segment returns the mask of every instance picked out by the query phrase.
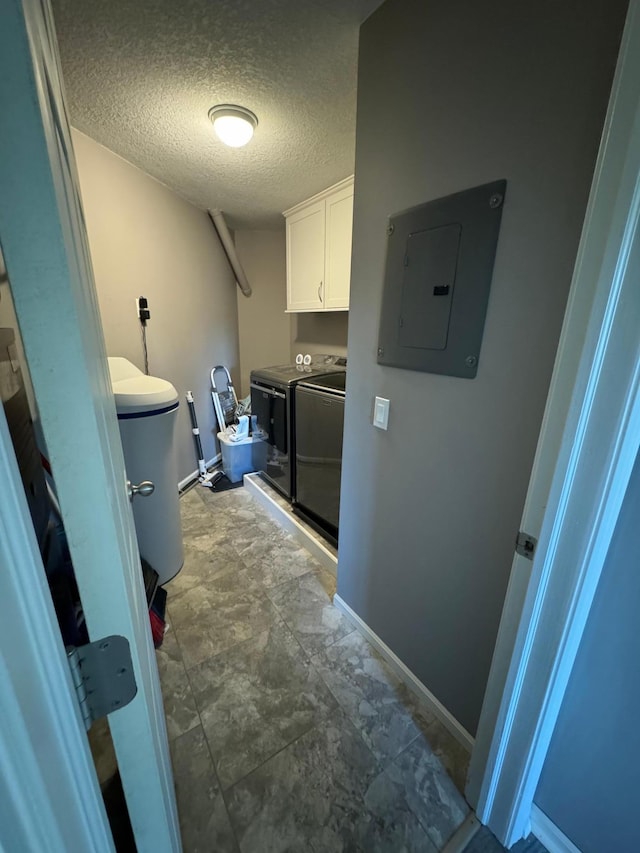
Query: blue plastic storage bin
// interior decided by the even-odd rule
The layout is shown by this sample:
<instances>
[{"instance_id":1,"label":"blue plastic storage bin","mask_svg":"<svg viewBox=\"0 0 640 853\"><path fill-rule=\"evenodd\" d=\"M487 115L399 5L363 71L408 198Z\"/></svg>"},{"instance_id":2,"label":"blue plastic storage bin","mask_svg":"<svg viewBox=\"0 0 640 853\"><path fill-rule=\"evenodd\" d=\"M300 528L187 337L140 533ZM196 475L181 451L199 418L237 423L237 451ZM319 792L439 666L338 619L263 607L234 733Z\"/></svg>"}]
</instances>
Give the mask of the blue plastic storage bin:
<instances>
[{"instance_id":1,"label":"blue plastic storage bin","mask_svg":"<svg viewBox=\"0 0 640 853\"><path fill-rule=\"evenodd\" d=\"M255 471L253 459L253 449L254 437L250 437L236 441L232 441L223 433L219 432L217 435L220 444L222 456L222 467L225 474L230 481L234 483L241 481L244 475Z\"/></svg>"}]
</instances>

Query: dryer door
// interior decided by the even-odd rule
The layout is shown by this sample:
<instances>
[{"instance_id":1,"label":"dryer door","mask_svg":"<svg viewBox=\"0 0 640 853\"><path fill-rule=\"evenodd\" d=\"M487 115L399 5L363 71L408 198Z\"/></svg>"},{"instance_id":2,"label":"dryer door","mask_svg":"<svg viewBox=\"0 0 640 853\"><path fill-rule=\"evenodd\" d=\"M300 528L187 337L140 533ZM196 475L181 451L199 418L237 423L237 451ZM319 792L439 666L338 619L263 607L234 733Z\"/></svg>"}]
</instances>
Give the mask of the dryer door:
<instances>
[{"instance_id":1,"label":"dryer door","mask_svg":"<svg viewBox=\"0 0 640 853\"><path fill-rule=\"evenodd\" d=\"M344 410L344 396L301 386L296 387L296 500L299 505L310 512L329 527L332 535L337 536L339 520L340 490Z\"/></svg>"}]
</instances>

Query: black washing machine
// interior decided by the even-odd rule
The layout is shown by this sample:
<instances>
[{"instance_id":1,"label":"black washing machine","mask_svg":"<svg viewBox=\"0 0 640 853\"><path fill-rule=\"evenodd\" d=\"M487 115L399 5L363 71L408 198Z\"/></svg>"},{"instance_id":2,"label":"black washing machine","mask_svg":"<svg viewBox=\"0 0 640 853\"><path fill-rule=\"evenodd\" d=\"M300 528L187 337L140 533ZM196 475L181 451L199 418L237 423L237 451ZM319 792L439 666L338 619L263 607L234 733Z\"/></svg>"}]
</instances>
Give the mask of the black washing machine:
<instances>
[{"instance_id":1,"label":"black washing machine","mask_svg":"<svg viewBox=\"0 0 640 853\"><path fill-rule=\"evenodd\" d=\"M295 388L298 383L334 373L344 373L347 364L344 357L332 356L316 356L310 365L280 365L253 370L250 375L252 415L257 417L258 430L262 440L253 443L254 465L260 475L290 501L296 501L296 411Z\"/></svg>"}]
</instances>

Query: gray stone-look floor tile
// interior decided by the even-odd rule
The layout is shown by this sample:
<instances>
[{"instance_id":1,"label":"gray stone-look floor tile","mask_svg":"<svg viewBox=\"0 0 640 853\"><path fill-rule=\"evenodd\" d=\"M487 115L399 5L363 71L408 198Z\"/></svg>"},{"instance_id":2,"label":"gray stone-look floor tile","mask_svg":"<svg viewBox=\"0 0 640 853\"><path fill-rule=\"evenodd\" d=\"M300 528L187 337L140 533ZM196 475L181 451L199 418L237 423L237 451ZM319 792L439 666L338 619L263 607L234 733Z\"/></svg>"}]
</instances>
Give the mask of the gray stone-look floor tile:
<instances>
[{"instance_id":1,"label":"gray stone-look floor tile","mask_svg":"<svg viewBox=\"0 0 640 853\"><path fill-rule=\"evenodd\" d=\"M165 635L162 646L156 651L156 656L160 678L168 736L171 740L185 733L199 724L200 720L179 647L171 627Z\"/></svg>"},{"instance_id":2,"label":"gray stone-look floor tile","mask_svg":"<svg viewBox=\"0 0 640 853\"><path fill-rule=\"evenodd\" d=\"M353 829L361 818L366 790L378 773L377 763L357 732L339 710L322 724L306 733L230 789L227 796L230 817L243 853L282 853L286 851L342 851L359 849L352 843Z\"/></svg>"},{"instance_id":3,"label":"gray stone-look floor tile","mask_svg":"<svg viewBox=\"0 0 640 853\"><path fill-rule=\"evenodd\" d=\"M311 538L321 543L323 547L337 558L337 549L327 540L322 536L301 516L297 515L295 520L298 525L305 530L306 534ZM271 500L277 504L291 515L291 506L290 502L268 483L258 478L258 482L260 490L267 494ZM252 477L257 477L257 475L252 475Z\"/></svg>"},{"instance_id":4,"label":"gray stone-look floor tile","mask_svg":"<svg viewBox=\"0 0 640 853\"><path fill-rule=\"evenodd\" d=\"M229 527L237 527L269 518L265 511L248 495L244 488L239 488L219 493L214 492L208 489L202 489L200 496L204 504L211 512L213 519L217 524Z\"/></svg>"},{"instance_id":5,"label":"gray stone-look floor tile","mask_svg":"<svg viewBox=\"0 0 640 853\"><path fill-rule=\"evenodd\" d=\"M314 571L317 578L331 602L333 602L333 598L336 592L337 580L336 573L330 571L322 565Z\"/></svg>"},{"instance_id":6,"label":"gray stone-look floor tile","mask_svg":"<svg viewBox=\"0 0 640 853\"><path fill-rule=\"evenodd\" d=\"M171 754L184 853L239 853L238 848L215 773L203 730L198 726L171 743Z\"/></svg>"},{"instance_id":7,"label":"gray stone-look floor tile","mask_svg":"<svg viewBox=\"0 0 640 853\"><path fill-rule=\"evenodd\" d=\"M254 566L258 564L262 556L267 553L274 546L282 544L286 535L282 530L272 523L269 527L264 524L256 525L252 524L243 526L234 534L233 539L234 546L242 557L247 565Z\"/></svg>"},{"instance_id":8,"label":"gray stone-look floor tile","mask_svg":"<svg viewBox=\"0 0 640 853\"><path fill-rule=\"evenodd\" d=\"M268 595L285 621L308 654L313 655L345 636L354 630L352 623L335 608L317 575L313 572L304 575L299 578L269 590Z\"/></svg>"},{"instance_id":9,"label":"gray stone-look floor tile","mask_svg":"<svg viewBox=\"0 0 640 853\"><path fill-rule=\"evenodd\" d=\"M169 604L178 609L182 606L178 603L183 594L199 586L207 591L207 598L214 607L224 603L229 597L242 592L258 592L264 589L254 570L249 569L233 550L228 545L222 557L208 559L206 555L199 556L195 565L190 561L189 552L185 551L187 558L185 568L167 587Z\"/></svg>"},{"instance_id":10,"label":"gray stone-look floor tile","mask_svg":"<svg viewBox=\"0 0 640 853\"><path fill-rule=\"evenodd\" d=\"M342 707L356 727L360 730L367 744L383 764L388 763L410 744L422 732L418 724L425 722L417 715L413 715L406 705L406 688L395 673L391 670L373 648L358 632L354 631L312 658L320 673Z\"/></svg>"},{"instance_id":11,"label":"gray stone-look floor tile","mask_svg":"<svg viewBox=\"0 0 640 853\"><path fill-rule=\"evenodd\" d=\"M243 565L231 571L220 573L207 582L207 587L212 599L212 605L216 608L223 606L234 598L239 592L244 593L250 592L264 596L267 592L253 570Z\"/></svg>"},{"instance_id":12,"label":"gray stone-look floor tile","mask_svg":"<svg viewBox=\"0 0 640 853\"><path fill-rule=\"evenodd\" d=\"M441 849L461 824L469 811L468 805L448 775L439 758L434 754L425 738L420 736L386 768L385 773L389 779L403 794L410 808L425 829L436 848Z\"/></svg>"},{"instance_id":13,"label":"gray stone-look floor tile","mask_svg":"<svg viewBox=\"0 0 640 853\"><path fill-rule=\"evenodd\" d=\"M435 719L422 730L433 752L441 761L445 769L452 779L459 792L464 794L470 758L470 754L443 725L438 719ZM412 707L412 696L407 707Z\"/></svg>"},{"instance_id":14,"label":"gray stone-look floor tile","mask_svg":"<svg viewBox=\"0 0 640 853\"><path fill-rule=\"evenodd\" d=\"M186 538L192 535L199 534L204 534L214 529L213 519L201 497L197 487L181 496L179 504L180 508L181 523L183 535Z\"/></svg>"},{"instance_id":15,"label":"gray stone-look floor tile","mask_svg":"<svg viewBox=\"0 0 640 853\"><path fill-rule=\"evenodd\" d=\"M180 510L183 521L188 518L201 519L205 518L204 505L201 497L197 488L192 488L180 496Z\"/></svg>"},{"instance_id":16,"label":"gray stone-look floor tile","mask_svg":"<svg viewBox=\"0 0 640 853\"><path fill-rule=\"evenodd\" d=\"M200 493L196 487L191 488L180 496L180 503L181 507L186 507L195 506L201 502Z\"/></svg>"},{"instance_id":17,"label":"gray stone-look floor tile","mask_svg":"<svg viewBox=\"0 0 640 853\"><path fill-rule=\"evenodd\" d=\"M218 575L232 570L239 571L246 570L246 566L233 546L226 540L214 541L212 537L207 534L189 537L185 540L184 549L184 564L182 569L178 574L167 586L167 591L170 596L174 600L185 591L199 584L206 584Z\"/></svg>"},{"instance_id":18,"label":"gray stone-look floor tile","mask_svg":"<svg viewBox=\"0 0 640 853\"><path fill-rule=\"evenodd\" d=\"M217 493L198 487L181 498L186 567L168 586L168 619L171 629L158 656L170 738L185 851L324 853L436 853L466 816L467 806L446 771L463 785L467 755L332 604L336 577L324 569L242 488ZM468 853L493 853L494 847L481 847Z\"/></svg>"},{"instance_id":19,"label":"gray stone-look floor tile","mask_svg":"<svg viewBox=\"0 0 640 853\"><path fill-rule=\"evenodd\" d=\"M240 559L237 551L229 540L229 534L226 529L217 533L207 533L189 536L185 543L185 552L191 557L193 565L192 571L200 571L212 575L233 565L239 564Z\"/></svg>"},{"instance_id":20,"label":"gray stone-look floor tile","mask_svg":"<svg viewBox=\"0 0 640 853\"><path fill-rule=\"evenodd\" d=\"M311 571L319 569L319 565L303 547L290 536L280 536L271 538L263 538L253 541L245 547L240 547L239 553L247 565L253 568L256 574L265 586L271 588L301 576Z\"/></svg>"},{"instance_id":21,"label":"gray stone-look floor tile","mask_svg":"<svg viewBox=\"0 0 640 853\"><path fill-rule=\"evenodd\" d=\"M402 851L421 853L437 853L438 849L431 842L423 826L409 807L405 797L400 789L391 781L386 773L382 773L371 782L364 799L365 808L355 828L355 836L360 848L367 853L398 853Z\"/></svg>"},{"instance_id":22,"label":"gray stone-look floor tile","mask_svg":"<svg viewBox=\"0 0 640 853\"><path fill-rule=\"evenodd\" d=\"M283 536L283 532L273 520L266 514L262 508L249 499L239 500L235 497L231 502L227 499L224 504L215 504L205 501L205 506L214 518L216 534L238 550L245 546L252 540L259 540ZM222 500L224 495L214 497Z\"/></svg>"},{"instance_id":23,"label":"gray stone-look floor tile","mask_svg":"<svg viewBox=\"0 0 640 853\"><path fill-rule=\"evenodd\" d=\"M235 589L234 572L211 579L206 586L197 586L185 592L174 601L169 600L169 611L183 656L185 665L188 669L225 650L256 635L278 619L277 612L264 594L249 591L239 592Z\"/></svg>"},{"instance_id":24,"label":"gray stone-look floor tile","mask_svg":"<svg viewBox=\"0 0 640 853\"><path fill-rule=\"evenodd\" d=\"M279 622L252 639L216 656L190 671L190 677L204 728L222 787L226 788L253 770L278 751L325 718L336 708L335 700L289 630Z\"/></svg>"}]
</instances>

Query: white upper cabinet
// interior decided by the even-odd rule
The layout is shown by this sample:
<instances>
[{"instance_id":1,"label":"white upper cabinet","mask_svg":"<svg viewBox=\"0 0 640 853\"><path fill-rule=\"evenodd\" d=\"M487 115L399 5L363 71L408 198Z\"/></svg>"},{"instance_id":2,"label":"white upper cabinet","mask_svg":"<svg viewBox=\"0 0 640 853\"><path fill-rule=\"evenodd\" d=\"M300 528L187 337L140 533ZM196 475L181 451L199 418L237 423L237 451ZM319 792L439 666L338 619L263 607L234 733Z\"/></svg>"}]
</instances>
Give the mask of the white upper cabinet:
<instances>
[{"instance_id":1,"label":"white upper cabinet","mask_svg":"<svg viewBox=\"0 0 640 853\"><path fill-rule=\"evenodd\" d=\"M350 279L353 208L353 176L284 212L286 223L287 266L287 312L348 310Z\"/></svg>"},{"instance_id":2,"label":"white upper cabinet","mask_svg":"<svg viewBox=\"0 0 640 853\"><path fill-rule=\"evenodd\" d=\"M287 269L287 311L313 311L321 309L324 284L325 256L325 200L310 205L287 218L286 225Z\"/></svg>"}]
</instances>

